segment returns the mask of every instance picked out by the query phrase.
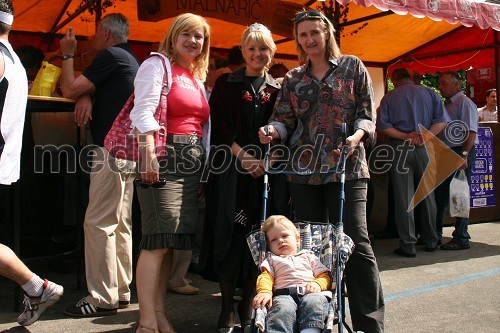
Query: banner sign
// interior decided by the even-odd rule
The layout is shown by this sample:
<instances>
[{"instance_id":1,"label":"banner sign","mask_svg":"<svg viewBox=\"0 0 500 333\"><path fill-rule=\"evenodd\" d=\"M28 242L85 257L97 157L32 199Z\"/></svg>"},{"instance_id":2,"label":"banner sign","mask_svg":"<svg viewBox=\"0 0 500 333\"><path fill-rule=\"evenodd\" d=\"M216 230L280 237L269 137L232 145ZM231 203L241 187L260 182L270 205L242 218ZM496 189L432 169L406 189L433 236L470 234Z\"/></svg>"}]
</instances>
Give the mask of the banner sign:
<instances>
[{"instance_id":1,"label":"banner sign","mask_svg":"<svg viewBox=\"0 0 500 333\"><path fill-rule=\"evenodd\" d=\"M493 177L495 173L494 161L495 161L492 130L488 127L479 127L477 134L479 143L475 145L476 153L476 158L475 163L472 167L471 172L470 197L470 204L471 208L477 207L496 206L495 187L495 182Z\"/></svg>"},{"instance_id":2,"label":"banner sign","mask_svg":"<svg viewBox=\"0 0 500 333\"><path fill-rule=\"evenodd\" d=\"M303 7L298 4L284 1L268 0L159 0L137 0L138 16L140 21L149 21L156 22L165 19L175 17L181 14L189 12L205 17L209 17L242 25L250 25L256 22L264 24L270 29L272 33L286 37L293 38L292 21L296 12L300 11Z\"/></svg>"}]
</instances>

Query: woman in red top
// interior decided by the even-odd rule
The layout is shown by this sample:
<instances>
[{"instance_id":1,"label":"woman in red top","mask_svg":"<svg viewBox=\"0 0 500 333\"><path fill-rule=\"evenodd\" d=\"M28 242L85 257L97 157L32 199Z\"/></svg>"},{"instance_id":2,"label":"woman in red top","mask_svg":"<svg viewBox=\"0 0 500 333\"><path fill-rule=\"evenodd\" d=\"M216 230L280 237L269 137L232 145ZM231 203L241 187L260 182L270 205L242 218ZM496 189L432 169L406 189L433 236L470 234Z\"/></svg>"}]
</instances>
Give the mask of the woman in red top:
<instances>
[{"instance_id":1,"label":"woman in red top","mask_svg":"<svg viewBox=\"0 0 500 333\"><path fill-rule=\"evenodd\" d=\"M137 132L141 159L139 168L141 181L137 183L137 190L142 216L142 238L139 246L141 250L137 264L136 279L140 318L136 332L174 332L165 312L167 284L171 268L173 249L184 250L191 250L197 223L199 206L198 193L205 152L201 143L209 145L209 109L204 89L200 81L205 81L209 60L210 27L203 17L192 14L182 14L174 20L164 40L160 45L158 56L149 57L139 68L134 84L135 104L130 116ZM162 87L163 77L167 70L170 88L167 99L167 120L163 127L154 118ZM156 151L165 147L155 147L153 134L157 131L167 131L167 155L163 158L157 158ZM166 63L164 67L161 56Z\"/></svg>"}]
</instances>

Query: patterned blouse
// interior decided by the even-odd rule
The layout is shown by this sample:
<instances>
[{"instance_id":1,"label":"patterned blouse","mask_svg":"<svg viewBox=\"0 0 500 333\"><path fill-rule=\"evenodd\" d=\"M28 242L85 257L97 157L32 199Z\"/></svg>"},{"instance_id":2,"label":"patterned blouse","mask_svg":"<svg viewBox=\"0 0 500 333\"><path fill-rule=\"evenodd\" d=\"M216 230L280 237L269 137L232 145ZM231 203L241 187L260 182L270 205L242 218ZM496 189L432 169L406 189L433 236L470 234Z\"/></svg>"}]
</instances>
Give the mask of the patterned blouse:
<instances>
[{"instance_id":1,"label":"patterned blouse","mask_svg":"<svg viewBox=\"0 0 500 333\"><path fill-rule=\"evenodd\" d=\"M270 122L280 134L282 143L286 143L291 157L288 164L290 169L289 182L315 185L340 181L340 174L336 172L339 158L334 155L334 151L342 141L342 123L346 122L347 136L351 135L358 129L364 130L366 134L363 139L348 158L346 164L346 180L352 179L369 178L369 173L365 150L366 141L373 140L375 132L375 112L373 106L373 93L372 82L366 69L361 60L354 56L343 55L339 59L329 59L330 68L322 80L316 80L310 72L309 62L290 71L285 77L282 88L279 93Z\"/></svg>"}]
</instances>

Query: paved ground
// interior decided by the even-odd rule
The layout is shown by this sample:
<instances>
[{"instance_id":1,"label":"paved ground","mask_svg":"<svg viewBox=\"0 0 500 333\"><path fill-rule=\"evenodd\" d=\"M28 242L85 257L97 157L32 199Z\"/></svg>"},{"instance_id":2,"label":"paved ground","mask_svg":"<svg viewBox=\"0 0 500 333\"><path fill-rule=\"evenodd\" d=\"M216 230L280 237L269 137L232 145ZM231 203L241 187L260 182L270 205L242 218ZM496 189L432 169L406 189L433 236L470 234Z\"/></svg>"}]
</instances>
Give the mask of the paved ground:
<instances>
[{"instance_id":1,"label":"paved ground","mask_svg":"<svg viewBox=\"0 0 500 333\"><path fill-rule=\"evenodd\" d=\"M418 251L416 258L410 259L396 256L392 252L397 245L397 240L376 240L374 246L380 268L386 303L386 332L392 333L435 332L474 332L495 333L500 331L500 222L471 225L470 232L473 238L471 249L464 251L448 251L438 250L433 253ZM85 291L76 289L74 263L69 262L72 273L66 274L55 273L42 263L30 265L37 273L65 285L65 296L55 305L46 311L38 322L26 328L18 326L16 320L18 313L13 312L13 284L4 279L0 279L0 332L25 332L42 333L65 332L133 332L132 328L138 318L138 305L134 294L131 307L111 317L76 319L63 316L64 308L84 295ZM215 332L220 302L217 284L202 280L198 275L190 274L193 284L201 288L201 292L194 296L168 295L168 310L174 326L179 333L208 333ZM449 237L453 229L446 227L445 236Z\"/></svg>"}]
</instances>

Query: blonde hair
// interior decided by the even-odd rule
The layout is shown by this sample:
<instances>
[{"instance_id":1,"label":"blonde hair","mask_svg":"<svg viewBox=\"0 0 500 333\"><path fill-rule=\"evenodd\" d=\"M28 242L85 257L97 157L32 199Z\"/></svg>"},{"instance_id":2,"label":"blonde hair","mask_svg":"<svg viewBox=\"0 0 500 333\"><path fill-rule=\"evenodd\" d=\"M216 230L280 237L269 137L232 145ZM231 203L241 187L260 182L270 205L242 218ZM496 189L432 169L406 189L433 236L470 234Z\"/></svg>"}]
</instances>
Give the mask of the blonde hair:
<instances>
[{"instance_id":1,"label":"blonde hair","mask_svg":"<svg viewBox=\"0 0 500 333\"><path fill-rule=\"evenodd\" d=\"M175 18L159 47L158 52L164 54L173 63L175 63L177 55L174 46L180 33L184 31L189 31L198 27L203 28L204 38L204 43L201 52L190 65L189 69L193 76L199 79L203 82L206 80L209 64L210 36L210 27L205 19L201 16L189 13L179 15Z\"/></svg>"},{"instance_id":2,"label":"blonde hair","mask_svg":"<svg viewBox=\"0 0 500 333\"><path fill-rule=\"evenodd\" d=\"M329 37L326 43L326 59L338 58L341 56L341 52L335 38L335 28L331 22L322 12L318 11L313 11L304 10L297 12L294 21L293 31L294 37L296 43L296 47L297 53L299 57L299 60L302 64L308 60L306 52L302 48L298 41L298 24L304 21L309 20L316 20L320 21L322 28ZM308 15L308 13L314 13L314 15Z\"/></svg>"},{"instance_id":3,"label":"blonde hair","mask_svg":"<svg viewBox=\"0 0 500 333\"><path fill-rule=\"evenodd\" d=\"M269 217L268 217L262 225L261 227L261 231L265 234L266 234L266 240L267 238L267 232L277 224L281 225L287 229L293 231L296 236L300 237L300 235L295 225L289 219L282 215L273 215Z\"/></svg>"},{"instance_id":4,"label":"blonde hair","mask_svg":"<svg viewBox=\"0 0 500 333\"><path fill-rule=\"evenodd\" d=\"M270 62L265 66L267 67L271 61L277 49L277 47L272 37L270 30L265 26L259 23L254 23L245 29L241 37L240 48L249 43L253 42L258 45L265 45L270 50L271 56Z\"/></svg>"}]
</instances>

